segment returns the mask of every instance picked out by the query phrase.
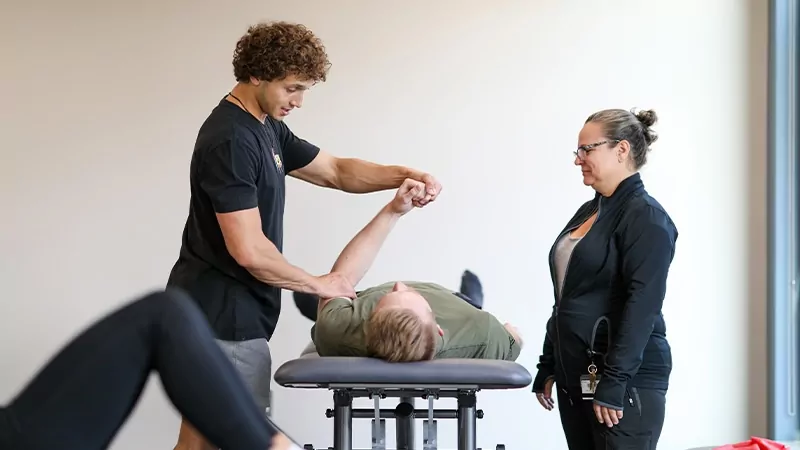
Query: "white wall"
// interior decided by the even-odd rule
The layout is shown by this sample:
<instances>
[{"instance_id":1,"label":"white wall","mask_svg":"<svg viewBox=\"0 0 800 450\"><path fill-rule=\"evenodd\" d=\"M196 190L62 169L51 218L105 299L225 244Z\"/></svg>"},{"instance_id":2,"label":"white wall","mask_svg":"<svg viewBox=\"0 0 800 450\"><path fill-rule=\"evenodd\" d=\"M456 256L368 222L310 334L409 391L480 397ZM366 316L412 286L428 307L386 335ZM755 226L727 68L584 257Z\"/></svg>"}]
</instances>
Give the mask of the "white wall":
<instances>
[{"instance_id":1,"label":"white wall","mask_svg":"<svg viewBox=\"0 0 800 450\"><path fill-rule=\"evenodd\" d=\"M302 7L276 1L202 2L61 2L4 2L0 10L2 157L0 183L4 203L0 223L0 354L0 399L9 400L58 347L88 322L141 292L163 285L177 253L188 201L188 164L197 128L233 83L230 62L234 42L250 23L263 19L288 19L309 24L326 42L333 64L329 82L314 88L288 123L298 133L336 154L419 167L438 175L445 189L437 204L408 216L394 233L363 285L394 279L427 279L456 286L461 269L469 266L485 280L488 308L521 328L529 344L519 360L533 372L553 297L545 258L551 242L577 206L592 194L582 186L571 156L583 119L598 108L639 106L657 109L661 136L643 176L650 191L671 213L681 231L665 311L675 364L661 449L676 449L734 441L765 432L766 386L760 374L766 363L764 255L766 2L741 0L669 1L504 1L304 2ZM345 242L391 197L389 193L358 197L318 189L289 182L285 250L289 259L311 271L326 271ZM488 448L501 441L513 449L565 449L557 413L542 410L529 390L483 393L478 399L487 416L479 424L479 445ZM114 449L171 448L177 433L178 419L155 382L114 445ZM276 417L299 441L329 446L332 422L324 417L330 393L276 389ZM310 324L288 302L271 347L277 364L293 357L304 346ZM455 424L440 423L440 446L455 448ZM367 420L356 427L355 446L370 446Z\"/></svg>"}]
</instances>

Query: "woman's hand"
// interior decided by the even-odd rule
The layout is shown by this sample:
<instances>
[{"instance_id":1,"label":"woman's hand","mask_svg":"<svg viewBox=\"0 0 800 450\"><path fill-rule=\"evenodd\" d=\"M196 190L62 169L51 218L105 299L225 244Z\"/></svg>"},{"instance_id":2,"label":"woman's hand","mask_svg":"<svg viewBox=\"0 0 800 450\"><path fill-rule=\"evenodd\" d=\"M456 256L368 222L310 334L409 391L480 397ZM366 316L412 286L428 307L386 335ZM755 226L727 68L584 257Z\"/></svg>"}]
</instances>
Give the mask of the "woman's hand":
<instances>
[{"instance_id":1,"label":"woman's hand","mask_svg":"<svg viewBox=\"0 0 800 450\"><path fill-rule=\"evenodd\" d=\"M554 378L550 377L545 383L544 392L542 393L536 393L537 399L542 406L544 408L549 411L554 408L554 401L552 397L552 389L554 382Z\"/></svg>"},{"instance_id":2,"label":"woman's hand","mask_svg":"<svg viewBox=\"0 0 800 450\"><path fill-rule=\"evenodd\" d=\"M599 422L609 427L609 428L619 423L623 416L623 411L610 408L594 403L593 406L596 417Z\"/></svg>"}]
</instances>

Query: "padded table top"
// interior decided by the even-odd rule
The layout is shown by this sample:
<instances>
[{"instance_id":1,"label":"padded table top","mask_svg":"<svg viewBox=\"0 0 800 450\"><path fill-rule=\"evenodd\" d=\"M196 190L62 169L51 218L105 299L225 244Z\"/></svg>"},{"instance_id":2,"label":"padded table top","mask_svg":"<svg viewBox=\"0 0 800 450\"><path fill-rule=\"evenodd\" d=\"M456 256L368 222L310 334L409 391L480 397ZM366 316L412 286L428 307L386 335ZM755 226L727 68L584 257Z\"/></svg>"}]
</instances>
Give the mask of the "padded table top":
<instances>
[{"instance_id":1,"label":"padded table top","mask_svg":"<svg viewBox=\"0 0 800 450\"><path fill-rule=\"evenodd\" d=\"M321 357L314 355L307 355L300 358L286 362L276 370L274 378L277 383L286 387L372 386L401 387L443 387L474 386L481 389L509 389L524 388L532 382L531 374L521 365L510 361L471 359L441 359L421 362L399 363L391 363L375 358L349 357Z\"/></svg>"}]
</instances>

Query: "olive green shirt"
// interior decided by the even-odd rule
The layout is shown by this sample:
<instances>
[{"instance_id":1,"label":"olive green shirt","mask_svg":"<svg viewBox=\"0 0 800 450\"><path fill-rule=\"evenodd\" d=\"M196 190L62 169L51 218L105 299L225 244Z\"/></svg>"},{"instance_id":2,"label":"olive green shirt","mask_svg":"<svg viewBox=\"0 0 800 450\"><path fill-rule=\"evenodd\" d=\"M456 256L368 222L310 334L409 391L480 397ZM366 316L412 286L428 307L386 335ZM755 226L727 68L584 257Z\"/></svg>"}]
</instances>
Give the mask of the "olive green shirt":
<instances>
[{"instance_id":1,"label":"olive green shirt","mask_svg":"<svg viewBox=\"0 0 800 450\"><path fill-rule=\"evenodd\" d=\"M413 282L404 283L420 293L428 302L436 318L437 322L444 332L438 339L435 358L460 358L510 360L516 360L521 350L519 345L499 320L489 313L474 307L448 289L433 283ZM319 313L316 323L312 329L312 339L320 356L367 356L364 333L364 325L380 299L392 290L394 282L390 282L359 292L356 299L336 298L329 301Z\"/></svg>"}]
</instances>

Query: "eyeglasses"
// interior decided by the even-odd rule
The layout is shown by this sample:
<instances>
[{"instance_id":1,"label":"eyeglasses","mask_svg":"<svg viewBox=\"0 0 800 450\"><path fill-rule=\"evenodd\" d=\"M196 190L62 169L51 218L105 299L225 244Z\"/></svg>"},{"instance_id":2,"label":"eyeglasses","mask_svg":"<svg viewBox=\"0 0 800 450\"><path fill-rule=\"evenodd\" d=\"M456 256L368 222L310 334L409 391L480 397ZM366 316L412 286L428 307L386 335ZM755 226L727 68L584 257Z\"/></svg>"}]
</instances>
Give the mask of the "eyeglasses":
<instances>
[{"instance_id":1,"label":"eyeglasses","mask_svg":"<svg viewBox=\"0 0 800 450\"><path fill-rule=\"evenodd\" d=\"M609 140L605 140L581 146L575 151L573 152L574 156L578 157L582 161L586 159L587 155L598 147L605 144L617 144L621 140L611 139Z\"/></svg>"}]
</instances>

